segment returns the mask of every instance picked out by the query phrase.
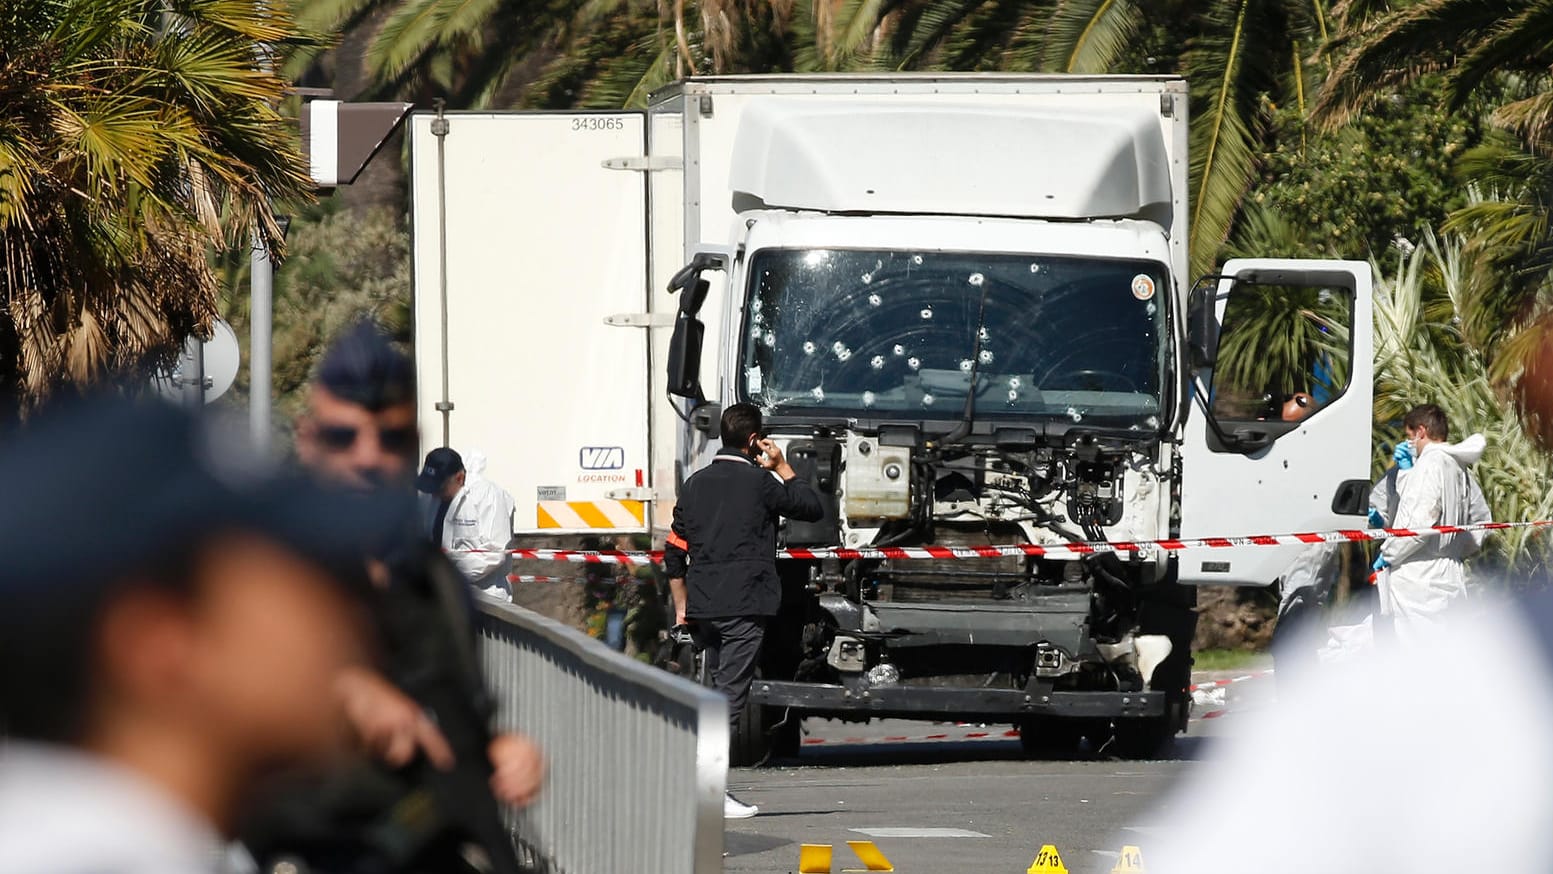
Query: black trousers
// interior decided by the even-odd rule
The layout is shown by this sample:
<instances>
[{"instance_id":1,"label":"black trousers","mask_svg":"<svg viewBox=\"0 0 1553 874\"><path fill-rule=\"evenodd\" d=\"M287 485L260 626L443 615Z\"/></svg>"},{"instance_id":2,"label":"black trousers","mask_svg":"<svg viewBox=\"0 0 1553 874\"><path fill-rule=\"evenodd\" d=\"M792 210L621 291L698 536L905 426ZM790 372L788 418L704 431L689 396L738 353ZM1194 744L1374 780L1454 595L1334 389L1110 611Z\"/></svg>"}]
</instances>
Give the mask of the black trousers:
<instances>
[{"instance_id":1,"label":"black trousers","mask_svg":"<svg viewBox=\"0 0 1553 874\"><path fill-rule=\"evenodd\" d=\"M768 617L730 617L697 619L695 625L697 642L702 648L706 667L712 686L729 699L730 731L736 733L757 667Z\"/></svg>"}]
</instances>

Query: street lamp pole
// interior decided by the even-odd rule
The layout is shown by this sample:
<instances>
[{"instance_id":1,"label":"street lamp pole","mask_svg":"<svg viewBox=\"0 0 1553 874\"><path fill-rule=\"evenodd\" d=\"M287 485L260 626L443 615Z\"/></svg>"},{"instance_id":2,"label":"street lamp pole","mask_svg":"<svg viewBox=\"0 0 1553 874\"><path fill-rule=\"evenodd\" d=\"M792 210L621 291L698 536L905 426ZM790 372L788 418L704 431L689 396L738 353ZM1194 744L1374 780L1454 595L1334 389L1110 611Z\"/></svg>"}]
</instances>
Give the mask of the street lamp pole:
<instances>
[{"instance_id":1,"label":"street lamp pole","mask_svg":"<svg viewBox=\"0 0 1553 874\"><path fill-rule=\"evenodd\" d=\"M269 451L272 435L272 337L273 315L273 263L262 235L256 230L253 235L250 270L251 288L250 323L250 386L249 407L251 436L257 451Z\"/></svg>"}]
</instances>

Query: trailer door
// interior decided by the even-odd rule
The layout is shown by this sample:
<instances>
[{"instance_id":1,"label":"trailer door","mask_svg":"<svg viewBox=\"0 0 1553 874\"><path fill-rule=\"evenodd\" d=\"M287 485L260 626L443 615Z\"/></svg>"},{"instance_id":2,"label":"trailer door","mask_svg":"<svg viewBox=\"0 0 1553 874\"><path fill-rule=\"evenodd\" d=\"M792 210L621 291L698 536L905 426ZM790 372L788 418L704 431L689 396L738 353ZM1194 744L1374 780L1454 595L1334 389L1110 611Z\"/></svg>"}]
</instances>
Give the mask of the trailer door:
<instances>
[{"instance_id":1,"label":"trailer door","mask_svg":"<svg viewBox=\"0 0 1553 874\"><path fill-rule=\"evenodd\" d=\"M1290 534L1360 528L1366 525L1371 454L1373 362L1370 267L1366 262L1247 259L1227 262L1214 294L1213 309L1217 324L1216 362L1197 381L1183 439L1180 536L1185 539ZM1270 585L1309 547L1238 545L1181 552L1179 562L1180 580L1193 584Z\"/></svg>"},{"instance_id":2,"label":"trailer door","mask_svg":"<svg viewBox=\"0 0 1553 874\"><path fill-rule=\"evenodd\" d=\"M415 330L422 450L445 443L461 453L479 449L489 456L489 477L514 495L518 532L636 532L648 530L650 483L648 331L610 326L640 318L648 309L646 174L636 171L646 152L645 119L637 112L499 113L418 114L411 119Z\"/></svg>"}]
</instances>

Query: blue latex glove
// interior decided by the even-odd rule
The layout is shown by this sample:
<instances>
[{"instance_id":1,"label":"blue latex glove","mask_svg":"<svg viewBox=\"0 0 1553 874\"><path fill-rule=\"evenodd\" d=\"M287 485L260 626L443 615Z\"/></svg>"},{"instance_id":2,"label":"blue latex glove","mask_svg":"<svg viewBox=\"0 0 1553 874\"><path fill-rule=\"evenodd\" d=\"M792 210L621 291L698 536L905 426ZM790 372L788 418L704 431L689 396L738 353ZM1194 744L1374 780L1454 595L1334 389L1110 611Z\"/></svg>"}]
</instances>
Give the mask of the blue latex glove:
<instances>
[{"instance_id":1,"label":"blue latex glove","mask_svg":"<svg viewBox=\"0 0 1553 874\"><path fill-rule=\"evenodd\" d=\"M1392 455L1394 461L1400 470L1408 470L1413 466L1414 458L1410 443L1406 441L1402 441L1397 444Z\"/></svg>"},{"instance_id":2,"label":"blue latex glove","mask_svg":"<svg viewBox=\"0 0 1553 874\"><path fill-rule=\"evenodd\" d=\"M1390 567L1389 562L1383 557L1378 557L1372 565L1372 569L1377 572L1384 570Z\"/></svg>"},{"instance_id":3,"label":"blue latex glove","mask_svg":"<svg viewBox=\"0 0 1553 874\"><path fill-rule=\"evenodd\" d=\"M1371 507L1368 516L1369 526L1373 528L1382 528L1386 527L1384 518L1380 515L1378 511Z\"/></svg>"}]
</instances>

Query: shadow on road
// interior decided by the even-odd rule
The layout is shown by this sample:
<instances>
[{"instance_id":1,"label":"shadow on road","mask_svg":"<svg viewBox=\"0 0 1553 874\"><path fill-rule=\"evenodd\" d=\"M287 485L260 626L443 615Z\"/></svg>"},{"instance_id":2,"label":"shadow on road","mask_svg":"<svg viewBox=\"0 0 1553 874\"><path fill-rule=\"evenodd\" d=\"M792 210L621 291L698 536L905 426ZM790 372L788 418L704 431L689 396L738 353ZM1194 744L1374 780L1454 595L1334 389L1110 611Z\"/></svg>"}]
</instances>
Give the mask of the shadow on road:
<instances>
[{"instance_id":1,"label":"shadow on road","mask_svg":"<svg viewBox=\"0 0 1553 874\"><path fill-rule=\"evenodd\" d=\"M758 834L729 830L724 834L724 851L726 856L733 857L759 854L792 844L793 841L780 837L764 834ZM775 814L764 814L761 818L769 818Z\"/></svg>"},{"instance_id":2,"label":"shadow on road","mask_svg":"<svg viewBox=\"0 0 1553 874\"><path fill-rule=\"evenodd\" d=\"M1018 761L1073 762L1100 762L1121 760L1102 747L1097 753L1085 745L1069 751L1053 750L1027 756L1017 739L1003 740L852 743L839 742L803 748L797 757L773 759L767 767L867 767L933 765L974 762ZM1201 761L1213 750L1215 738L1182 736L1176 738L1154 761Z\"/></svg>"}]
</instances>

